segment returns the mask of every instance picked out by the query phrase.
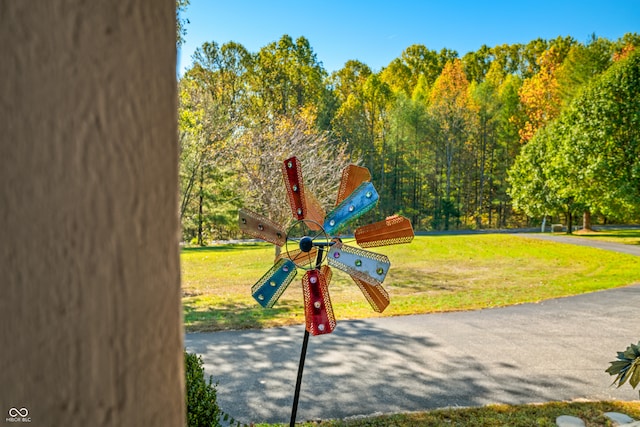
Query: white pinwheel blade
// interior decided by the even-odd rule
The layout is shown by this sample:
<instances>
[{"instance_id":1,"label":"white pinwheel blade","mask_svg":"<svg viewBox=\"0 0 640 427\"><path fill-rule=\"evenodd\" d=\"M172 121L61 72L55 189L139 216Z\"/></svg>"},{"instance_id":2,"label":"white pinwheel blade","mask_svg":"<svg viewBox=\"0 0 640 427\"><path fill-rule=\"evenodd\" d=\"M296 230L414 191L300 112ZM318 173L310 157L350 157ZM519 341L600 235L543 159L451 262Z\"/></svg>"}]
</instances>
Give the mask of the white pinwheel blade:
<instances>
[{"instance_id":1,"label":"white pinwheel blade","mask_svg":"<svg viewBox=\"0 0 640 427\"><path fill-rule=\"evenodd\" d=\"M327 258L329 265L337 268L371 285L376 286L381 285L385 278L390 266L389 258L384 255L364 250L359 248L346 245L340 242L336 242L331 248L328 253Z\"/></svg>"}]
</instances>

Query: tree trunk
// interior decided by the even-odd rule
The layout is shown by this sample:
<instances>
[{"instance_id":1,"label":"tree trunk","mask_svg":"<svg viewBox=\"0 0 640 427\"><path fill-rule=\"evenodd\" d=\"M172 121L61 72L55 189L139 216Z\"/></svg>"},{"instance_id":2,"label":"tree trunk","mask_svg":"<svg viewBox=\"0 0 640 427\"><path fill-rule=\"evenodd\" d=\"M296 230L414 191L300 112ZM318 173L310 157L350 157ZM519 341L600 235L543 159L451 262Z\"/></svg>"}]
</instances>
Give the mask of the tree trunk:
<instances>
[{"instance_id":1,"label":"tree trunk","mask_svg":"<svg viewBox=\"0 0 640 427\"><path fill-rule=\"evenodd\" d=\"M204 176L204 172L202 168L200 172L199 189L199 196L198 219L198 229L197 244L200 246L204 246L203 237L203 213L204 191L203 186Z\"/></svg>"},{"instance_id":2,"label":"tree trunk","mask_svg":"<svg viewBox=\"0 0 640 427\"><path fill-rule=\"evenodd\" d=\"M583 230L588 231L592 231L591 216L590 210L587 209L583 214Z\"/></svg>"},{"instance_id":3,"label":"tree trunk","mask_svg":"<svg viewBox=\"0 0 640 427\"><path fill-rule=\"evenodd\" d=\"M568 211L567 214L567 229L566 234L572 234L573 224L573 216L571 211Z\"/></svg>"}]
</instances>

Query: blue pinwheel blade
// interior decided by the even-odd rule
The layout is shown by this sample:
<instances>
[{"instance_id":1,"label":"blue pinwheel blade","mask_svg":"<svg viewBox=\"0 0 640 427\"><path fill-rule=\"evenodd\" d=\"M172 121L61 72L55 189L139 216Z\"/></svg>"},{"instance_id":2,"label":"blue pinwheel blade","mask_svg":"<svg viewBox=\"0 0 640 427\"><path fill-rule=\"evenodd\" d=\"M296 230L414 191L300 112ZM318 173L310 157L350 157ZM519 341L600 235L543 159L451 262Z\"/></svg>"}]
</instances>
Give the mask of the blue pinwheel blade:
<instances>
[{"instance_id":1,"label":"blue pinwheel blade","mask_svg":"<svg viewBox=\"0 0 640 427\"><path fill-rule=\"evenodd\" d=\"M267 273L252 286L252 295L257 302L264 308L271 308L277 301L297 274L296 266L291 260L285 259L279 259Z\"/></svg>"},{"instance_id":2,"label":"blue pinwheel blade","mask_svg":"<svg viewBox=\"0 0 640 427\"><path fill-rule=\"evenodd\" d=\"M324 229L327 234L333 235L341 229L345 227L348 223L358 218L370 210L374 208L377 203L379 196L375 188L371 182L365 182L360 185L347 197L330 212L326 217L324 223Z\"/></svg>"}]
</instances>

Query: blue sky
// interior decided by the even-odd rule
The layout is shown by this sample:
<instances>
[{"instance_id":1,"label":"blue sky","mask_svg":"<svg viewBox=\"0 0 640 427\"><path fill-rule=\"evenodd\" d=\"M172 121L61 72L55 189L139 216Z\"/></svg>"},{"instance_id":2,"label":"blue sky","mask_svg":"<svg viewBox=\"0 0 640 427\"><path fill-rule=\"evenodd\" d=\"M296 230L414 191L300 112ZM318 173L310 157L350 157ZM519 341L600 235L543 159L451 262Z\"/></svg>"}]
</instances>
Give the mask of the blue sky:
<instances>
[{"instance_id":1,"label":"blue sky","mask_svg":"<svg viewBox=\"0 0 640 427\"><path fill-rule=\"evenodd\" d=\"M221 45L229 41L239 42L251 52L256 52L262 47L286 34L294 38L306 36L318 59L329 73L341 69L346 61L352 59L360 60L377 71L399 56L405 48L413 44L420 44L437 51L445 47L457 51L461 57L467 52L476 50L484 44L491 46L501 44L526 43L539 37L546 39L569 35L581 42L586 42L592 33L614 41L628 32L640 33L640 0L585 0L579 1L545 0L532 1L518 0L507 1L449 0L445 1L373 0L192 0L184 17L188 19L186 40L179 52L178 69L180 74L190 65L193 52L206 41L214 41Z\"/></svg>"}]
</instances>

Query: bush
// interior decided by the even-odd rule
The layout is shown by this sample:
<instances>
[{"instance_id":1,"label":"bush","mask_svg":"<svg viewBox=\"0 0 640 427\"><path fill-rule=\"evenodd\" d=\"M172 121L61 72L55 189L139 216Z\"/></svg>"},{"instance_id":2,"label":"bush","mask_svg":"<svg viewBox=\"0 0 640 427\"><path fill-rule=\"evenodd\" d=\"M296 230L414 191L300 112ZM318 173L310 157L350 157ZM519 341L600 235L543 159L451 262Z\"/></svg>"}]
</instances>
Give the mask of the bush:
<instances>
[{"instance_id":1,"label":"bush","mask_svg":"<svg viewBox=\"0 0 640 427\"><path fill-rule=\"evenodd\" d=\"M209 377L209 382L205 381L203 363L201 357L195 354L185 353L186 396L187 418L187 425L190 427L219 427L221 413L216 401L217 396L215 386L212 376Z\"/></svg>"}]
</instances>

